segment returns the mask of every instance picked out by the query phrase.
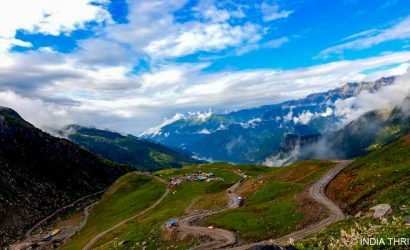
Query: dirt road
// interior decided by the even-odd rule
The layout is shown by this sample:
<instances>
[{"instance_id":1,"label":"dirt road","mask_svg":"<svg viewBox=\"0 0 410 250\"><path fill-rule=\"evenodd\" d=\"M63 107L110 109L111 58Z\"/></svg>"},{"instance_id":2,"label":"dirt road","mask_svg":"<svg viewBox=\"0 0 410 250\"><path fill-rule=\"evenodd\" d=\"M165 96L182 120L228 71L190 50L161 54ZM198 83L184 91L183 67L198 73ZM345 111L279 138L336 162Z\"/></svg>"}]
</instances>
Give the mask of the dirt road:
<instances>
[{"instance_id":1,"label":"dirt road","mask_svg":"<svg viewBox=\"0 0 410 250\"><path fill-rule=\"evenodd\" d=\"M35 236L37 237L32 236L33 231L37 230L41 225L45 224L54 217L61 212L69 208L74 207L78 203L100 194L107 190L103 190L98 192L82 197L75 201L57 210L53 213L37 223L25 233L25 239L22 241L11 246L10 249L13 250L19 250L29 248L36 245L36 249L42 249L56 242L65 242L79 230L80 230L84 223L81 225L76 226L64 227L60 228L60 232L50 240L46 241L39 235ZM83 217L85 222L89 216L88 212L89 208L96 204L94 203L85 208Z\"/></svg>"},{"instance_id":2,"label":"dirt road","mask_svg":"<svg viewBox=\"0 0 410 250\"><path fill-rule=\"evenodd\" d=\"M233 249L237 250L241 250L248 249L254 246L261 245L271 245L272 243L280 245L281 244L285 244L291 239L296 241L302 239L307 236L321 231L327 226L333 223L344 219L345 216L342 210L326 196L325 192L326 186L352 161L338 161L336 166L332 169L327 172L324 176L311 186L309 193L312 198L317 202L325 206L330 212L330 216L323 220L306 228L300 230L274 240L275 241L263 241L233 248Z\"/></svg>"},{"instance_id":3,"label":"dirt road","mask_svg":"<svg viewBox=\"0 0 410 250\"><path fill-rule=\"evenodd\" d=\"M170 190L167 186L167 188L164 194L153 204L149 207L142 211L134 215L133 216L122 221L110 228L102 232L89 241L85 247L84 246L83 250L88 250L92 249L93 245L106 234L116 229L130 221L144 214L155 207L165 199L168 194L169 194ZM167 185L166 181L156 176L152 176L155 178L159 181ZM135 173L138 174L142 174L140 173Z\"/></svg>"},{"instance_id":4,"label":"dirt road","mask_svg":"<svg viewBox=\"0 0 410 250\"><path fill-rule=\"evenodd\" d=\"M194 222L198 222L211 215L223 212L227 210L232 209L238 207L237 203L235 202L238 196L235 192L239 187L242 180L233 185L228 189L226 194L228 199L228 204L225 208L213 211L209 211L197 214L187 216L177 219L178 223L177 229L178 233L198 235L206 236L212 239L212 241L190 249L198 250L204 249L215 249L227 247L232 245L236 243L237 239L235 233L231 232L232 231L216 228L212 229L205 227L196 226L192 225Z\"/></svg>"}]
</instances>

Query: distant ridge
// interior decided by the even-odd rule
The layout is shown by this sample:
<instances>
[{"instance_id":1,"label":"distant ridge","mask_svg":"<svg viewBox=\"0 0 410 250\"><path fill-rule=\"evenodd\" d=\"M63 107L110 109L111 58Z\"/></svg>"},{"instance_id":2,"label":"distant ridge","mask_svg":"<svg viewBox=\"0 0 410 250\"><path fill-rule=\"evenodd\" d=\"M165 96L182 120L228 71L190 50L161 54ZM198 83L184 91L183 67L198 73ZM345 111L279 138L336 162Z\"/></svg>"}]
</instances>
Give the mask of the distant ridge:
<instances>
[{"instance_id":1,"label":"distant ridge","mask_svg":"<svg viewBox=\"0 0 410 250\"><path fill-rule=\"evenodd\" d=\"M143 140L131 135L122 135L116 132L94 128L83 127L76 125L71 125L61 132L68 131L68 139L80 145L86 149L102 156L117 163L128 165L142 171L151 171L168 168L178 168L186 165L199 163L200 161L193 159L188 152L184 152L179 149L174 149L166 147L154 142Z\"/></svg>"},{"instance_id":2,"label":"distant ridge","mask_svg":"<svg viewBox=\"0 0 410 250\"><path fill-rule=\"evenodd\" d=\"M203 114L180 116L170 122L165 122L163 126L159 126L144 133L144 138L150 139L165 145L190 151L201 158L217 161L227 161L237 163L253 163L262 162L268 157L280 151L285 141L287 134L293 134L300 137L318 135L333 127L340 121L340 117L334 114L336 101L356 96L364 91L375 92L386 86L394 83L396 77L386 77L372 82L348 83L338 88L324 92L312 94L300 99L287 101L282 103L241 110L225 114L214 114L210 112Z\"/></svg>"}]
</instances>

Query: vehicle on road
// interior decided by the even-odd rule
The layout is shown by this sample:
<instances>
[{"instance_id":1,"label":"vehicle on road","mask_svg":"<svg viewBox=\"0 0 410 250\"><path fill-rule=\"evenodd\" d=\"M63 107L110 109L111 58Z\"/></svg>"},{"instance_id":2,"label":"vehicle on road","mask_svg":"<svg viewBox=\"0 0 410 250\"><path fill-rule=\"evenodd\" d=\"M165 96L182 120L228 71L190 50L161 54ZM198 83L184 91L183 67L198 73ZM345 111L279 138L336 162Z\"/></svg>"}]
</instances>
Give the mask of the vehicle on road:
<instances>
[{"instance_id":1,"label":"vehicle on road","mask_svg":"<svg viewBox=\"0 0 410 250\"><path fill-rule=\"evenodd\" d=\"M60 233L61 231L61 229L56 229L51 232L51 236L54 236Z\"/></svg>"}]
</instances>

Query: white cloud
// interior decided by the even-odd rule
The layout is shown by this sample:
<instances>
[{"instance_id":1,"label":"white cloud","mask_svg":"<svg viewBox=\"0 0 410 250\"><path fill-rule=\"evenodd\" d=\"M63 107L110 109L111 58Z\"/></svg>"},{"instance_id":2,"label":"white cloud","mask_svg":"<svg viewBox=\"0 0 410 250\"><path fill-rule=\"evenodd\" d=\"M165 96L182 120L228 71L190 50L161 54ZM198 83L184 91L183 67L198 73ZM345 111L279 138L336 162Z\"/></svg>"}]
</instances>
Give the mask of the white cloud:
<instances>
[{"instance_id":1,"label":"white cloud","mask_svg":"<svg viewBox=\"0 0 410 250\"><path fill-rule=\"evenodd\" d=\"M333 115L334 111L332 108L328 107L327 107L325 112L318 114L323 117L327 117Z\"/></svg>"},{"instance_id":2,"label":"white cloud","mask_svg":"<svg viewBox=\"0 0 410 250\"><path fill-rule=\"evenodd\" d=\"M343 117L343 123L345 124L356 119L360 116L367 112L374 110L385 110L391 109L402 104L404 99L410 96L410 67L407 73L398 77L393 85L387 86L376 92L372 93L365 91L360 94L356 97L349 98L344 100L340 100L335 103L336 108L335 113L337 115Z\"/></svg>"},{"instance_id":3,"label":"white cloud","mask_svg":"<svg viewBox=\"0 0 410 250\"><path fill-rule=\"evenodd\" d=\"M293 13L293 10L284 10L280 11L280 9L278 5L274 4L272 5L264 2L263 4L262 2L261 8L263 15L263 19L265 22L274 21L274 20L286 18Z\"/></svg>"},{"instance_id":4,"label":"white cloud","mask_svg":"<svg viewBox=\"0 0 410 250\"><path fill-rule=\"evenodd\" d=\"M299 123L304 124L308 124L311 120L311 119L315 117L315 113L314 115L313 113L309 111L305 111L301 113L298 117L294 117L293 120L293 121L295 124Z\"/></svg>"},{"instance_id":5,"label":"white cloud","mask_svg":"<svg viewBox=\"0 0 410 250\"><path fill-rule=\"evenodd\" d=\"M125 24L117 24L111 25L105 30L105 34L109 39L132 46L136 52L146 54L152 59L162 59L178 57L189 55L198 52L211 52L220 51L230 48L234 48L257 43L261 38L263 34L263 30L259 25L249 22L243 23L233 22L231 21L242 17L237 13L240 9L227 10L219 7L211 1L200 1L198 6L193 7L194 19L187 21L179 21L174 15L175 12L184 7L187 1L167 0L155 0L151 1L135 1L129 3L129 23Z\"/></svg>"},{"instance_id":6,"label":"white cloud","mask_svg":"<svg viewBox=\"0 0 410 250\"><path fill-rule=\"evenodd\" d=\"M197 20L182 23L175 19L174 13L185 5L186 1L175 0L129 1L129 23L123 24L109 23L98 32L98 37L79 42L79 48L72 54L61 54L49 48L21 53L7 52L6 47L18 43L24 46L31 46L26 42L17 40L13 41L16 29L22 29L28 32L40 32L48 34L68 33L85 25L90 21L102 22L110 19L104 7L90 4L89 0L66 0L48 4L49 0L40 0L41 7L35 6L22 17L13 12L14 4L28 3L21 0L16 0L8 10L13 15L11 24L0 23L0 36L8 40L0 54L0 90L4 98L3 104L22 111L28 120L41 127L51 126L53 121L63 120L58 114L67 114L68 122L92 124L117 130L138 133L161 122L161 118L194 110L222 109L231 110L279 102L336 87L346 82L370 79L362 71L390 64L400 64L395 70L407 63L410 57L410 52L387 54L372 58L352 61L343 61L305 68L290 70L260 69L211 73L204 70L210 63L190 64L178 64L162 60L201 51L215 51L257 43L263 33L256 24L233 20L244 16L234 12L242 9L228 10L212 3L201 7L205 12L199 14ZM133 72L136 60L146 56L143 51L156 58L149 60L151 70L141 73ZM286 36L267 43L268 47L277 47L287 41ZM45 110L51 118L41 118L37 110ZM206 120L211 111L197 116ZM393 69L388 72L377 72L377 77L384 73L392 73ZM4 8L0 8L0 13L8 11ZM53 14L43 16L38 13ZM182 119L179 115L172 119Z\"/></svg>"},{"instance_id":7,"label":"white cloud","mask_svg":"<svg viewBox=\"0 0 410 250\"><path fill-rule=\"evenodd\" d=\"M248 24L241 26L233 26L227 23L192 23L186 30L182 30L178 33L169 35L162 39L151 42L144 50L153 57L178 57L188 55L200 51L207 51L205 52L223 50L227 48L251 43L255 43L260 40L261 36L259 34L260 27L258 25Z\"/></svg>"},{"instance_id":8,"label":"white cloud","mask_svg":"<svg viewBox=\"0 0 410 250\"><path fill-rule=\"evenodd\" d=\"M308 110L303 111L302 113L297 116L293 117L293 119L292 119L295 124L299 123L302 124L308 124L311 120L316 118L319 117L326 117L330 116L334 114L334 110L332 108L328 107L327 106L326 111L325 111L321 113L319 112L312 113L312 112ZM293 112L291 111L285 118L288 122L293 115Z\"/></svg>"},{"instance_id":9,"label":"white cloud","mask_svg":"<svg viewBox=\"0 0 410 250\"><path fill-rule=\"evenodd\" d=\"M28 119L29 121L42 128L60 128L73 122L74 120L66 109L59 107L56 105L49 104L40 99L30 98L19 95L14 92L10 91L4 91L0 93L0 106L11 107L17 111L22 117Z\"/></svg>"},{"instance_id":10,"label":"white cloud","mask_svg":"<svg viewBox=\"0 0 410 250\"><path fill-rule=\"evenodd\" d=\"M282 46L284 44L289 42L289 38L287 37L280 37L282 38L275 39L267 42L262 45L263 48L278 48Z\"/></svg>"},{"instance_id":11,"label":"white cloud","mask_svg":"<svg viewBox=\"0 0 410 250\"><path fill-rule=\"evenodd\" d=\"M0 15L3 21L0 24L0 51L4 51L15 45L30 47L29 43L15 39L15 34L17 30L22 30L29 33L39 33L55 35L63 33L69 33L74 30L85 27L85 24L90 21L101 22L110 20L110 14L104 9L102 5L107 3L107 0L61 0L57 1L51 0L38 0L34 1L28 0L16 0L12 1L0 1Z\"/></svg>"},{"instance_id":12,"label":"white cloud","mask_svg":"<svg viewBox=\"0 0 410 250\"><path fill-rule=\"evenodd\" d=\"M363 75L362 71L394 63L401 65L407 63L410 56L410 52L394 53L366 59L325 64L317 66L285 71L273 70L254 70L214 73L203 73L203 65L186 64L157 66L152 72L138 75L130 75L127 66L89 66L77 63L76 58L66 57L52 51L39 51L24 54L9 53L1 54L0 67L0 91L12 91L19 96L41 100L57 110L70 114L71 121L83 124L95 124L117 130L138 133L158 123L162 117L193 110L224 109L230 110L274 103L337 87L346 82L367 80L374 76ZM38 111L32 110L31 114L24 116L38 126L45 125L36 119ZM7 103L11 108L18 106L20 98ZM211 112L207 112L198 117L209 117Z\"/></svg>"},{"instance_id":13,"label":"white cloud","mask_svg":"<svg viewBox=\"0 0 410 250\"><path fill-rule=\"evenodd\" d=\"M332 54L339 54L346 50L358 50L362 49L369 48L375 45L394 40L405 39L410 39L410 17L408 17L391 27L386 29L377 30L373 29L361 32L348 37L343 40L351 40L351 41L338 45L328 48L320 52L319 57L326 57Z\"/></svg>"},{"instance_id":14,"label":"white cloud","mask_svg":"<svg viewBox=\"0 0 410 250\"><path fill-rule=\"evenodd\" d=\"M135 63L136 59L136 55L131 51L124 46L120 44L107 40L99 38L93 38L84 40L78 42L79 49L71 56L75 58L78 62L88 65L111 66L120 65L126 65L131 66Z\"/></svg>"}]
</instances>

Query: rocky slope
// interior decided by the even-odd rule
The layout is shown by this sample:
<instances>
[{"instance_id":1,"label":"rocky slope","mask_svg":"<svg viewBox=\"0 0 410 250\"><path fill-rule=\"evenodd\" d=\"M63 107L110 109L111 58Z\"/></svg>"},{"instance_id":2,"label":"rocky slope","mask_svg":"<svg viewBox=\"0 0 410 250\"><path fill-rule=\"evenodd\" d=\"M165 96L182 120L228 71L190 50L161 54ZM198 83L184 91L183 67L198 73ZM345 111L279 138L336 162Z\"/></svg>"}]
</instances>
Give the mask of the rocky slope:
<instances>
[{"instance_id":1,"label":"rocky slope","mask_svg":"<svg viewBox=\"0 0 410 250\"><path fill-rule=\"evenodd\" d=\"M1 107L0 112L0 246L3 246L12 239L22 236L23 232L35 223L59 208L83 196L102 190L112 183L115 179L127 172L128 168L114 164L83 149L68 140L56 138L36 128L24 120L12 109Z\"/></svg>"}]
</instances>

